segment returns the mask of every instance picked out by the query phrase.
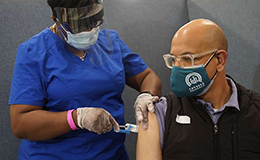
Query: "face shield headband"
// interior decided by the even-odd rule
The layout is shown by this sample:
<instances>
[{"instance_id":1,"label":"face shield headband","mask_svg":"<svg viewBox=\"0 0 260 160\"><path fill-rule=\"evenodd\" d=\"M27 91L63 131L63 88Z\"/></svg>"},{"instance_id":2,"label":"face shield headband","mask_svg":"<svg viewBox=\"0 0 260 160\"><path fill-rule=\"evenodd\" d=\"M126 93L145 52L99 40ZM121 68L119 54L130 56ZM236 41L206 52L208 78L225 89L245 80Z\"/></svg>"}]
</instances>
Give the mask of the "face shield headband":
<instances>
[{"instance_id":1,"label":"face shield headband","mask_svg":"<svg viewBox=\"0 0 260 160\"><path fill-rule=\"evenodd\" d=\"M54 14L61 24L69 31L74 34L80 33L81 32L90 30L99 26L103 23L104 11L103 2L102 0L98 0L92 5L90 5L77 8L73 8L55 7L53 10Z\"/></svg>"}]
</instances>

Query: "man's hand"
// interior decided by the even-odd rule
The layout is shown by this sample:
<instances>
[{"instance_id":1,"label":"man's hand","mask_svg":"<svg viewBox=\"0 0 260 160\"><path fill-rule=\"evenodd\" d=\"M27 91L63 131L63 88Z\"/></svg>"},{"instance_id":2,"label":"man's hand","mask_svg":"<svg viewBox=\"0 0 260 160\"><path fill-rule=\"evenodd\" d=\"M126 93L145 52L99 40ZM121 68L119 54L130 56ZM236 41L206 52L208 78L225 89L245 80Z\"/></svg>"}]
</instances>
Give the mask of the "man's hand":
<instances>
[{"instance_id":1,"label":"man's hand","mask_svg":"<svg viewBox=\"0 0 260 160\"><path fill-rule=\"evenodd\" d=\"M111 114L105 110L101 108L83 107L85 108L78 108L77 111L77 118L78 126L82 129L87 129L90 131L96 132L96 133L100 134L105 133L111 131L112 128L112 126L117 133L119 130L119 126L118 124Z\"/></svg>"},{"instance_id":2,"label":"man's hand","mask_svg":"<svg viewBox=\"0 0 260 160\"><path fill-rule=\"evenodd\" d=\"M154 112L154 105L153 103L158 101L159 99L159 97L157 96L152 96L151 94L147 93L141 93L137 98L134 105L135 110L136 122L138 126L141 120L142 121L142 125L143 129L147 129L148 125L148 111L153 112Z\"/></svg>"}]
</instances>

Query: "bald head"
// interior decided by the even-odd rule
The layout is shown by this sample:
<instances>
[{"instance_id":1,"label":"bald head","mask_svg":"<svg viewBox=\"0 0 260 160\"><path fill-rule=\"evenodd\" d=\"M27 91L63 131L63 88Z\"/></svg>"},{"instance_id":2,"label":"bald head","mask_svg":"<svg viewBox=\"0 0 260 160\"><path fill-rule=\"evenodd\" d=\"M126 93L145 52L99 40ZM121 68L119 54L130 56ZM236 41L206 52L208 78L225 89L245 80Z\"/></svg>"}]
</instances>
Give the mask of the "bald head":
<instances>
[{"instance_id":1,"label":"bald head","mask_svg":"<svg viewBox=\"0 0 260 160\"><path fill-rule=\"evenodd\" d=\"M177 31L172 40L172 49L179 49L184 48L192 50L197 53L214 49L222 49L226 51L227 51L227 41L225 36L221 28L215 23L209 20L203 19L196 19L186 24Z\"/></svg>"}]
</instances>

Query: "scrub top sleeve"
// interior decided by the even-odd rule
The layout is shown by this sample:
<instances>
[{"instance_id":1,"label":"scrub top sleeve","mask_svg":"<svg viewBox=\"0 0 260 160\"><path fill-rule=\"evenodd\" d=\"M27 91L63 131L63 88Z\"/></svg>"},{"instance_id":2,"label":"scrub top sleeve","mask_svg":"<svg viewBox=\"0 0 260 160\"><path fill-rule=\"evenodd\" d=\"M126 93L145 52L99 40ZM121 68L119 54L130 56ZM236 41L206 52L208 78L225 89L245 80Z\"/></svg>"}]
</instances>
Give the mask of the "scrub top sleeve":
<instances>
[{"instance_id":1,"label":"scrub top sleeve","mask_svg":"<svg viewBox=\"0 0 260 160\"><path fill-rule=\"evenodd\" d=\"M134 76L142 72L146 69L148 68L148 67L143 60L137 53L133 53L127 45L118 37L118 41L121 49L123 62L124 64L125 71L126 77L127 78Z\"/></svg>"},{"instance_id":2,"label":"scrub top sleeve","mask_svg":"<svg viewBox=\"0 0 260 160\"><path fill-rule=\"evenodd\" d=\"M20 45L18 48L13 75L9 100L9 105L14 104L23 104L39 106L43 106L44 104L44 99L46 98L45 85L43 82L43 74L44 74L42 65L41 64L43 58L43 54L39 54L31 50L31 48L26 45Z\"/></svg>"}]
</instances>

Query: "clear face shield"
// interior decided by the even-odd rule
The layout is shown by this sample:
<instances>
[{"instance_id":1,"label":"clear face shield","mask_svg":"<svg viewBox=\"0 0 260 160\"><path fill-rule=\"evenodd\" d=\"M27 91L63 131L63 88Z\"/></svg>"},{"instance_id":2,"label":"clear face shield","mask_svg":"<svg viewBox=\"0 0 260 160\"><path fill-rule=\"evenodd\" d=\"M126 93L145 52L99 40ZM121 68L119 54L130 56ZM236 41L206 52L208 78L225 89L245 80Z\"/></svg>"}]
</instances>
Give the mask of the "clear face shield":
<instances>
[{"instance_id":1,"label":"clear face shield","mask_svg":"<svg viewBox=\"0 0 260 160\"><path fill-rule=\"evenodd\" d=\"M109 29L107 23L107 14L105 18L103 3L103 0L95 0L95 3L91 5L75 8L71 8L57 7L52 10L56 13L56 15L58 22L58 28L60 37L63 37L66 42L71 46L77 49L82 50L86 50L86 55L85 60L88 60L95 65L100 65L108 61L112 56L113 51L113 47Z\"/></svg>"}]
</instances>

